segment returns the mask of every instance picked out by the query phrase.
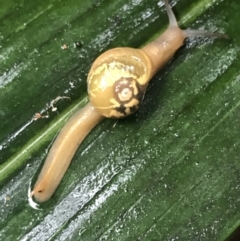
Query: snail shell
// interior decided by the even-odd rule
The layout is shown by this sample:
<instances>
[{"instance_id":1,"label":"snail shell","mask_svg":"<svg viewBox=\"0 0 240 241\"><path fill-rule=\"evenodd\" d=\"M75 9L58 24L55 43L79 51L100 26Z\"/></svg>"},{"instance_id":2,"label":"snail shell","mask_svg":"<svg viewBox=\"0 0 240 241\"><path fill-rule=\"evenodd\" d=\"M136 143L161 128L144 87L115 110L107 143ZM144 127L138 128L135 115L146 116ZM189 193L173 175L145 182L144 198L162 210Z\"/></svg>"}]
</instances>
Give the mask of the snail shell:
<instances>
[{"instance_id":1,"label":"snail shell","mask_svg":"<svg viewBox=\"0 0 240 241\"><path fill-rule=\"evenodd\" d=\"M139 107L144 95L148 81L151 75L151 69L152 69L149 57L141 50L132 48L124 47L126 48L115 48L107 51L97 58L93 64L88 75L88 79L87 79L89 99L94 108L102 115L108 118L123 118L135 112Z\"/></svg>"}]
</instances>

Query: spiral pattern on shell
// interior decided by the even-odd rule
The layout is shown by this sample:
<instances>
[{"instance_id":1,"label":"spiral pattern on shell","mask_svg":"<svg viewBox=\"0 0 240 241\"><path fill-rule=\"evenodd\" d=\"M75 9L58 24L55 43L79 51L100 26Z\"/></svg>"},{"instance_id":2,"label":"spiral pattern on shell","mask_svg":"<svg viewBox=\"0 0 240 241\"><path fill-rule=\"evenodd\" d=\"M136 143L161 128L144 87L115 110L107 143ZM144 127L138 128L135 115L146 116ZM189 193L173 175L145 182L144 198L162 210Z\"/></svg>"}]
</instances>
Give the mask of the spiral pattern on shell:
<instances>
[{"instance_id":1,"label":"spiral pattern on shell","mask_svg":"<svg viewBox=\"0 0 240 241\"><path fill-rule=\"evenodd\" d=\"M109 118L123 118L135 112L139 107L144 95L150 75L149 66L149 59L144 53L137 49L123 48L115 48L104 53L101 57L94 62L88 76L88 87L89 99L94 108L102 115Z\"/></svg>"}]
</instances>

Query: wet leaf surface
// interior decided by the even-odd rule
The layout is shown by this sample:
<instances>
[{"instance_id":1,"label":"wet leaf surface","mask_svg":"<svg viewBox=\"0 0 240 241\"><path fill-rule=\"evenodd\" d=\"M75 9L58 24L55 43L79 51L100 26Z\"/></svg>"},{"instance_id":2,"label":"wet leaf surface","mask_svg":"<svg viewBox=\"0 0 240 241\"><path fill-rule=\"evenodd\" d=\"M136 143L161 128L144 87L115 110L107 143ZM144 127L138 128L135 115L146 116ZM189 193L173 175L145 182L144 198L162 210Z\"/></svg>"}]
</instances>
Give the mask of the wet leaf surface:
<instances>
[{"instance_id":1,"label":"wet leaf surface","mask_svg":"<svg viewBox=\"0 0 240 241\"><path fill-rule=\"evenodd\" d=\"M135 115L123 120L105 120L94 129L78 150L67 173L53 197L47 202L41 205L41 210L35 210L30 207L27 196L29 183L35 181L53 138L70 115L87 102L86 91L86 76L93 60L102 52L112 47L123 46L139 47L153 39L165 29L168 21L163 3L159 1L80 1L72 0L67 2L59 1L15 2L11 0L0 4L0 109L0 203L1 207L0 222L0 240L181 240L223 240L239 225L240 207L239 191L240 165L239 149L240 115L240 73L239 69L240 49L240 40L238 28L240 5L237 0L208 0L190 1L182 0L171 2L181 25L186 28L224 32L228 34L230 40L201 38L189 39L173 58L152 80L140 110ZM57 111L53 112L49 104L58 96L67 96L71 99L61 99L56 103ZM50 117L32 120L36 112ZM80 48L73 45L78 42L82 42ZM65 44L66 49L61 48Z\"/></svg>"}]
</instances>

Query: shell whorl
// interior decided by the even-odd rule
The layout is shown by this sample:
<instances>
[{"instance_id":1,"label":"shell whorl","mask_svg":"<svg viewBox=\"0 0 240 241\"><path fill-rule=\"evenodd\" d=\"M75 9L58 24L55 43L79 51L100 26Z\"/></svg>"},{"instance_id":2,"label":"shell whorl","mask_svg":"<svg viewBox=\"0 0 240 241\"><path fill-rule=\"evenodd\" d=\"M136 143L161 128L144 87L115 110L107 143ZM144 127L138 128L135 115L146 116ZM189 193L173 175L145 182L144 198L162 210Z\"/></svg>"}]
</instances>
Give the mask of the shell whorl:
<instances>
[{"instance_id":1,"label":"shell whorl","mask_svg":"<svg viewBox=\"0 0 240 241\"><path fill-rule=\"evenodd\" d=\"M138 84L137 80L132 78L121 78L114 83L114 97L116 97L109 100L112 104L112 109L109 115L113 118L122 118L133 113L138 109L144 94L144 90L140 84Z\"/></svg>"},{"instance_id":2,"label":"shell whorl","mask_svg":"<svg viewBox=\"0 0 240 241\"><path fill-rule=\"evenodd\" d=\"M92 66L88 76L88 87L89 99L91 103L98 112L104 116L110 118L123 118L135 112L138 108L144 96L145 91L151 75L151 65L149 59L146 54L141 51L141 50L129 48L116 48L106 52L96 59Z\"/></svg>"}]
</instances>

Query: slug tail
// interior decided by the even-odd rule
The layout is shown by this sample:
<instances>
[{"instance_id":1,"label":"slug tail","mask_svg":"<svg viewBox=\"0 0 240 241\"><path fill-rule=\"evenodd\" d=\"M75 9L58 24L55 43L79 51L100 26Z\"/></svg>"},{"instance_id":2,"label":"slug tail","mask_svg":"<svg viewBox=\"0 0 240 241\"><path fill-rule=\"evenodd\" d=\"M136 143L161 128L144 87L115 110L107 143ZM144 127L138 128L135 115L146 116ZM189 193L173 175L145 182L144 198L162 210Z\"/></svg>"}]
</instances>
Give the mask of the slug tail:
<instances>
[{"instance_id":1,"label":"slug tail","mask_svg":"<svg viewBox=\"0 0 240 241\"><path fill-rule=\"evenodd\" d=\"M92 105L89 103L73 114L66 123L59 133L52 146L50 150L40 173L32 191L30 193L30 198L34 197L37 202L45 202L50 198L57 188L69 166L73 157L75 154L79 146L94 127L100 123L104 118L103 116L96 112Z\"/></svg>"},{"instance_id":2,"label":"slug tail","mask_svg":"<svg viewBox=\"0 0 240 241\"><path fill-rule=\"evenodd\" d=\"M178 27L178 23L176 18L169 3L168 4L168 0L164 0L164 2L167 13L169 19L169 23L170 27Z\"/></svg>"},{"instance_id":3,"label":"slug tail","mask_svg":"<svg viewBox=\"0 0 240 241\"><path fill-rule=\"evenodd\" d=\"M228 39L228 36L226 34L220 33L216 33L210 32L203 30L194 30L188 29L186 30L182 30L186 36L187 37L195 37L199 36L208 37L212 37L223 38Z\"/></svg>"}]
</instances>

